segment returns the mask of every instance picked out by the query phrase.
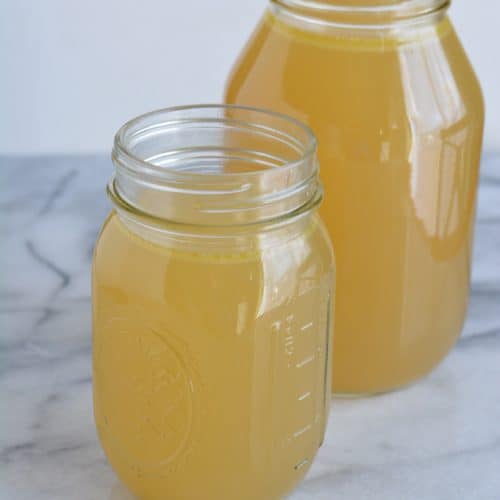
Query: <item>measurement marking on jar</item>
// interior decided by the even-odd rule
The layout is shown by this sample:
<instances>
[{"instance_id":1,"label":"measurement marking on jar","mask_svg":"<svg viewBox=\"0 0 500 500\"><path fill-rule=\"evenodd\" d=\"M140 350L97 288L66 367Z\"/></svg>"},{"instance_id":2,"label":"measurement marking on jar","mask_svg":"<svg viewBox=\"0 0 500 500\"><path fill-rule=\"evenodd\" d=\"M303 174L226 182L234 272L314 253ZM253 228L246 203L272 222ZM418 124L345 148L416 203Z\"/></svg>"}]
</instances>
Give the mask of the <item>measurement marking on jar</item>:
<instances>
[{"instance_id":1,"label":"measurement marking on jar","mask_svg":"<svg viewBox=\"0 0 500 500\"><path fill-rule=\"evenodd\" d=\"M308 398L309 396L310 398L311 392L309 391L305 393L298 397L298 401L302 401Z\"/></svg>"},{"instance_id":2,"label":"measurement marking on jar","mask_svg":"<svg viewBox=\"0 0 500 500\"><path fill-rule=\"evenodd\" d=\"M313 354L304 359L298 363L296 364L296 368L301 368L307 365L313 361L314 361L315 357L315 355Z\"/></svg>"},{"instance_id":3,"label":"measurement marking on jar","mask_svg":"<svg viewBox=\"0 0 500 500\"><path fill-rule=\"evenodd\" d=\"M294 318L293 314L289 314L285 319L285 323L284 336L285 334L284 344L285 354L289 357L293 356L295 349L295 341L292 329L292 323Z\"/></svg>"},{"instance_id":4,"label":"measurement marking on jar","mask_svg":"<svg viewBox=\"0 0 500 500\"><path fill-rule=\"evenodd\" d=\"M307 330L313 326L313 322L312 321L307 323L302 326L301 326L300 330L302 331L306 331Z\"/></svg>"},{"instance_id":5,"label":"measurement marking on jar","mask_svg":"<svg viewBox=\"0 0 500 500\"><path fill-rule=\"evenodd\" d=\"M294 467L295 470L299 470L300 469L304 466L310 463L308 459L305 459L297 463Z\"/></svg>"},{"instance_id":6,"label":"measurement marking on jar","mask_svg":"<svg viewBox=\"0 0 500 500\"><path fill-rule=\"evenodd\" d=\"M296 438L302 435L308 431L312 428L312 424L308 424L308 425L301 429L297 431L293 434L293 438Z\"/></svg>"},{"instance_id":7,"label":"measurement marking on jar","mask_svg":"<svg viewBox=\"0 0 500 500\"><path fill-rule=\"evenodd\" d=\"M294 352L295 348L294 343L294 338L291 334L286 337L285 338L285 352L287 356L292 356Z\"/></svg>"}]
</instances>

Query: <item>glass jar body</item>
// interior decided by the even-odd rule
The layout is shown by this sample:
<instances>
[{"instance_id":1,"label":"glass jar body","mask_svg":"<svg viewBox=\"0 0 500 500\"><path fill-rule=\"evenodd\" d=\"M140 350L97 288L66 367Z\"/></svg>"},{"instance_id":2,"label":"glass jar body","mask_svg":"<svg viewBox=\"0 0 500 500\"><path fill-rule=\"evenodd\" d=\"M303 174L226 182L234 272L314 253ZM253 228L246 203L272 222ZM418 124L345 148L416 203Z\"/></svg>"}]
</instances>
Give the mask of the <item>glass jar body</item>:
<instances>
[{"instance_id":1,"label":"glass jar body","mask_svg":"<svg viewBox=\"0 0 500 500\"><path fill-rule=\"evenodd\" d=\"M267 230L273 241L257 233L246 236L246 245L232 248L231 237L223 238L218 249L197 244L174 248L137 232L114 211L105 224L96 247L93 266L93 289L94 403L98 433L108 459L123 482L141 499L179 498L197 500L280 499L303 477L322 440L329 406L329 353L333 266L330 242L318 216L310 214L280 230Z\"/></svg>"},{"instance_id":2,"label":"glass jar body","mask_svg":"<svg viewBox=\"0 0 500 500\"><path fill-rule=\"evenodd\" d=\"M396 30L352 30L341 26L318 29L302 20L291 22L278 8L266 13L231 74L225 96L227 102L265 106L294 116L309 124L318 137L322 179L326 195L320 212L334 242L338 267L333 370L333 392L359 394L387 391L410 383L430 371L453 346L461 330L467 306L476 195L483 125L483 101L478 81L446 16Z\"/></svg>"}]
</instances>

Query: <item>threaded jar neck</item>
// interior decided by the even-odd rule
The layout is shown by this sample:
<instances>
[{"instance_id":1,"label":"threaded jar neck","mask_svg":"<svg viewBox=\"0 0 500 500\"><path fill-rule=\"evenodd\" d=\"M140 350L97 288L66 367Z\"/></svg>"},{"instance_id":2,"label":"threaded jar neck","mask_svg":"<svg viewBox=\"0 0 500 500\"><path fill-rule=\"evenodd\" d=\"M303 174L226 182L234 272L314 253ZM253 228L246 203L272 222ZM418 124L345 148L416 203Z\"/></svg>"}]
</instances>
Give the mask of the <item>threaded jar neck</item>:
<instances>
[{"instance_id":1,"label":"threaded jar neck","mask_svg":"<svg viewBox=\"0 0 500 500\"><path fill-rule=\"evenodd\" d=\"M321 198L316 155L316 139L308 127L293 119L277 113L239 106L202 105L164 109L140 116L125 124L116 134L113 152L113 161L117 171L109 189L112 197L124 208L139 215L164 220L170 223L206 226L234 226L258 223L289 217L302 211Z\"/></svg>"},{"instance_id":2,"label":"threaded jar neck","mask_svg":"<svg viewBox=\"0 0 500 500\"><path fill-rule=\"evenodd\" d=\"M272 8L291 21L311 23L317 28L321 26L362 30L389 30L428 23L440 19L444 15L451 0L271 0Z\"/></svg>"}]
</instances>

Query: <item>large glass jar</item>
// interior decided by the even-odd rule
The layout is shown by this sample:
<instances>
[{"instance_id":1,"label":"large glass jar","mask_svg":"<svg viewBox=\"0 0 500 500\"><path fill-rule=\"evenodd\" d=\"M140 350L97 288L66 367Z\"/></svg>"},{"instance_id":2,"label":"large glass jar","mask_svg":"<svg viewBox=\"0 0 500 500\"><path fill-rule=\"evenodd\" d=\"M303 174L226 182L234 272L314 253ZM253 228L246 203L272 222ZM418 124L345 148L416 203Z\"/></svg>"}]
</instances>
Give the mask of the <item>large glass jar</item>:
<instances>
[{"instance_id":1,"label":"large glass jar","mask_svg":"<svg viewBox=\"0 0 500 500\"><path fill-rule=\"evenodd\" d=\"M322 442L329 405L330 379L329 351L334 270L329 236L315 210L321 200L315 139L308 128L290 118L249 108L204 106L157 111L132 120L117 132L113 156L116 172L108 190L115 208L103 226L95 251L93 267L93 365L95 420L102 445L116 473L140 499L229 500L281 499L304 475Z\"/></svg>"},{"instance_id":2,"label":"large glass jar","mask_svg":"<svg viewBox=\"0 0 500 500\"><path fill-rule=\"evenodd\" d=\"M321 213L335 245L338 272L333 365L333 391L340 393L376 393L410 383L430 371L453 346L462 328L468 296L475 204L483 125L483 100L478 82L446 14L447 0L274 0L269 7L235 67L226 90L226 102L263 106L292 115L309 124L318 137L321 174L326 194Z\"/></svg>"}]
</instances>

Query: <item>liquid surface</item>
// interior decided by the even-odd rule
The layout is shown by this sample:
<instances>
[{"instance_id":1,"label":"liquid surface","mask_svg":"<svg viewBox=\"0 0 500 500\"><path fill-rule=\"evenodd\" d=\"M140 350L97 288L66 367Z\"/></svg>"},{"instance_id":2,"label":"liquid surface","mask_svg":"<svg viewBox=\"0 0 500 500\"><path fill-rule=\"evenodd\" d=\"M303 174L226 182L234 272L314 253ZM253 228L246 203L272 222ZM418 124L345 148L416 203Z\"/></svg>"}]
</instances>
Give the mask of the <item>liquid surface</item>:
<instances>
[{"instance_id":1,"label":"liquid surface","mask_svg":"<svg viewBox=\"0 0 500 500\"><path fill-rule=\"evenodd\" d=\"M230 78L226 94L226 102L265 107L286 113L309 124L319 139L320 176L325 184L325 200L320 210L333 241L338 269L333 366L333 390L344 393L367 393L380 392L404 385L425 374L440 361L456 341L462 326L467 304L476 191L483 124L483 107L481 93L473 72L448 20L400 34L400 38L357 38L344 31L316 33L305 28L294 27L267 13L243 53Z\"/></svg>"},{"instance_id":2,"label":"liquid surface","mask_svg":"<svg viewBox=\"0 0 500 500\"><path fill-rule=\"evenodd\" d=\"M110 463L123 481L140 499L233 500L278 499L291 490L306 472L322 440L326 419L329 388L328 344L330 335L332 258L327 236L317 216L312 218L303 231L279 243L260 249L257 241L252 250L211 252L171 250L134 235L114 214L107 220L96 249L93 272L94 331L93 336L95 417L100 438Z\"/></svg>"}]
</instances>

